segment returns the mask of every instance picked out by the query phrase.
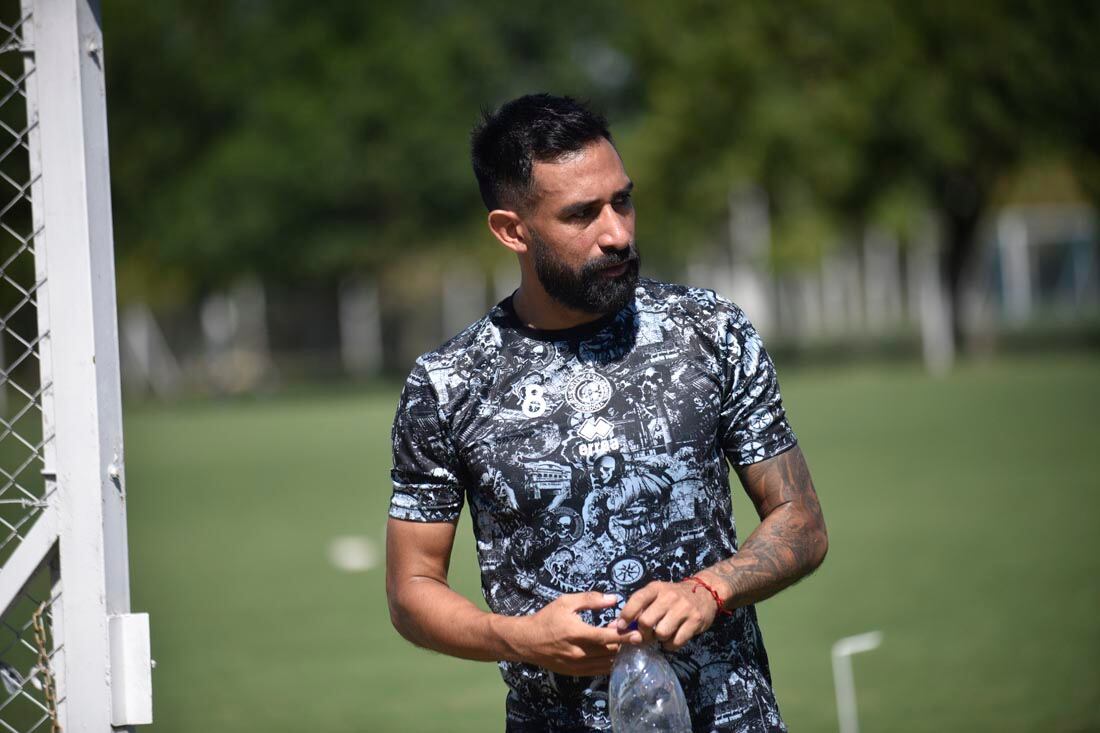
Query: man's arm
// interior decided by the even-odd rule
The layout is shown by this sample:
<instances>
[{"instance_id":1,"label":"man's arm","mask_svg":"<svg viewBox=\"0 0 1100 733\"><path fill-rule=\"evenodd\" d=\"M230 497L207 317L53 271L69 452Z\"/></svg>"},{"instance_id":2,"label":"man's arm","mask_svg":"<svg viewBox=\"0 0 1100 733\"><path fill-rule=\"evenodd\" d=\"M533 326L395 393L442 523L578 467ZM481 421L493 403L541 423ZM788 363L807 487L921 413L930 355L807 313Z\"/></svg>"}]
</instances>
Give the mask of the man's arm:
<instances>
[{"instance_id":1,"label":"man's arm","mask_svg":"<svg viewBox=\"0 0 1100 733\"><path fill-rule=\"evenodd\" d=\"M735 555L697 573L698 577L717 591L723 609L731 609L766 599L810 573L821 564L827 551L827 534L819 502L802 451L797 446L777 456L736 470L761 519L760 524ZM711 595L692 582L668 583L654 582L644 587L629 599L616 625L622 629L635 620L647 636L654 636L671 649L679 648L712 625L718 609Z\"/></svg>"},{"instance_id":2,"label":"man's arm","mask_svg":"<svg viewBox=\"0 0 1100 733\"><path fill-rule=\"evenodd\" d=\"M735 555L699 573L699 577L716 587L725 608L730 609L764 600L814 571L824 560L828 546L827 533L821 509L806 462L798 445L771 459L735 469L762 521Z\"/></svg>"},{"instance_id":3,"label":"man's arm","mask_svg":"<svg viewBox=\"0 0 1100 733\"><path fill-rule=\"evenodd\" d=\"M448 586L447 577L456 526L448 522L425 523L391 519L387 526L387 568L386 585L392 623L401 635L416 645L453 656L480 661L506 660L532 663L559 673L580 676L607 674L619 645L623 641L641 641L638 633L623 634L612 628L598 628L585 623L577 613L582 610L606 608L615 605L617 598L593 592L563 595L531 616L513 617L485 612Z\"/></svg>"}]
</instances>

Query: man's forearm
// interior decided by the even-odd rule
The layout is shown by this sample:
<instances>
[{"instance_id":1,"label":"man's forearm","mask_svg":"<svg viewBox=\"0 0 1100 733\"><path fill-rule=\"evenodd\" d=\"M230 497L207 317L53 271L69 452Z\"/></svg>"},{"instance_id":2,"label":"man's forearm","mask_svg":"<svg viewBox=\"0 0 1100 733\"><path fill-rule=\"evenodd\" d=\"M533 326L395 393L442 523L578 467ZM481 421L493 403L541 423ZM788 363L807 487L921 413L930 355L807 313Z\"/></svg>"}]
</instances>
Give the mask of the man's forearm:
<instances>
[{"instance_id":1,"label":"man's forearm","mask_svg":"<svg viewBox=\"0 0 1100 733\"><path fill-rule=\"evenodd\" d=\"M452 523L423 523L390 518L387 527L387 558L386 589L392 624L404 638L419 646L456 657L480 661L510 661L530 663L564 674L582 676L609 673L614 652L627 636L614 629L588 625L580 616L581 611L610 608L619 600L617 596L595 592L563 594L530 615L511 616L486 612L449 587L447 576L455 529Z\"/></svg>"},{"instance_id":2,"label":"man's forearm","mask_svg":"<svg viewBox=\"0 0 1100 733\"><path fill-rule=\"evenodd\" d=\"M520 619L491 613L483 610L439 580L424 576L403 581L390 592L391 621L400 634L415 645L453 656L478 661L518 660L519 656L514 645Z\"/></svg>"},{"instance_id":3,"label":"man's forearm","mask_svg":"<svg viewBox=\"0 0 1100 733\"><path fill-rule=\"evenodd\" d=\"M638 632L624 633L608 627L594 627L584 622L577 613L587 609L602 609L614 606L617 596L592 592L561 595L533 615L515 617L484 612L439 580L417 575L407 580L399 591L390 590L391 617L395 626L404 637L417 645L457 657L479 661L517 661L537 665L562 674L581 676L609 674L615 653L622 642L638 643L642 638Z\"/></svg>"},{"instance_id":4,"label":"man's forearm","mask_svg":"<svg viewBox=\"0 0 1100 733\"><path fill-rule=\"evenodd\" d=\"M724 607L730 609L766 599L810 573L821 564L827 551L828 539L821 509L802 450L797 446L771 459L739 468L738 475L752 498L762 519L761 523L745 542L738 553L699 574L705 580L714 580Z\"/></svg>"},{"instance_id":5,"label":"man's forearm","mask_svg":"<svg viewBox=\"0 0 1100 733\"><path fill-rule=\"evenodd\" d=\"M785 504L768 515L744 543L737 554L706 569L697 575L708 582L714 580L725 609L730 609L764 600L809 574L822 563L827 549L827 539L819 511L814 512L795 504Z\"/></svg>"}]
</instances>

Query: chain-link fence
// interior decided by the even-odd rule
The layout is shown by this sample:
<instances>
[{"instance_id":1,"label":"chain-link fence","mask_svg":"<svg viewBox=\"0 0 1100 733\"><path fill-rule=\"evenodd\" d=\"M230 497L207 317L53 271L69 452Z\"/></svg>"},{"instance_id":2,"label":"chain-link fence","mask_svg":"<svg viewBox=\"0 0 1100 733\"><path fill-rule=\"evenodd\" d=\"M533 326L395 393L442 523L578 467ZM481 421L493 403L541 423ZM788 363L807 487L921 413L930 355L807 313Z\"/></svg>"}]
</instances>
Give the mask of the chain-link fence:
<instances>
[{"instance_id":1,"label":"chain-link fence","mask_svg":"<svg viewBox=\"0 0 1100 733\"><path fill-rule=\"evenodd\" d=\"M0 632L0 678L3 698L0 702L0 730L17 732L44 731L56 732L60 730L56 681L53 676L55 650L52 643L52 610L56 597L52 593L49 576L43 571L20 593L4 615Z\"/></svg>"},{"instance_id":2,"label":"chain-link fence","mask_svg":"<svg viewBox=\"0 0 1100 733\"><path fill-rule=\"evenodd\" d=\"M45 446L50 437L42 434L42 394L50 386L40 378L41 356L48 334L39 330L37 301L45 286L45 276L36 270L34 243L36 234L31 207L31 190L35 180L30 168L30 136L34 121L28 119L25 88L27 80L34 75L33 55L25 49L23 34L30 24L31 14L21 14L12 22L0 21L0 31L5 35L0 50L0 195L0 290L2 377L0 404L4 414L0 439L3 484L0 490L0 518L5 532L0 544L0 562L6 560L21 533L45 506L43 476Z\"/></svg>"},{"instance_id":3,"label":"chain-link fence","mask_svg":"<svg viewBox=\"0 0 1100 733\"><path fill-rule=\"evenodd\" d=\"M0 564L7 565L47 507L54 484L46 463L53 434L44 430L44 396L51 388L44 355L49 343L45 315L37 306L45 291L45 269L40 258L36 260L35 243L41 229L32 206L32 192L39 181L32 154L37 117L28 109L28 87L35 75L35 60L31 45L33 30L33 9L8 0L0 6L0 233L0 411ZM0 731L59 731L55 682L53 676L52 610L61 590L51 552L37 562L27 583L11 598L0 598L6 605L0 620Z\"/></svg>"}]
</instances>

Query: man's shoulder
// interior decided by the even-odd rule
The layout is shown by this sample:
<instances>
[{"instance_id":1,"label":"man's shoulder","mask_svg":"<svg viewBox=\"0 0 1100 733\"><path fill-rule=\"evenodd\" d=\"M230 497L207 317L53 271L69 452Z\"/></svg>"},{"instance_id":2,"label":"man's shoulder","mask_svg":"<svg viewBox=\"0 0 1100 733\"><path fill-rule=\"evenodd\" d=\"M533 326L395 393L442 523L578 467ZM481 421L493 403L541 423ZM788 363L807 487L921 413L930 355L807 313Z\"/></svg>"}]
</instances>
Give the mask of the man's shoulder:
<instances>
[{"instance_id":1,"label":"man's shoulder","mask_svg":"<svg viewBox=\"0 0 1100 733\"><path fill-rule=\"evenodd\" d=\"M498 324L499 316L497 305L485 315L436 348L417 357L409 379L415 379L420 372L426 377L442 400L446 401L445 396L470 376L479 372L496 356L502 343L502 334Z\"/></svg>"},{"instance_id":2,"label":"man's shoulder","mask_svg":"<svg viewBox=\"0 0 1100 733\"><path fill-rule=\"evenodd\" d=\"M435 348L419 356L417 362L446 360L452 358L456 355L468 353L472 349L492 349L500 344L500 329L494 321L495 308L484 315Z\"/></svg>"},{"instance_id":3,"label":"man's shoulder","mask_svg":"<svg viewBox=\"0 0 1100 733\"><path fill-rule=\"evenodd\" d=\"M735 321L745 321L744 312L733 302L711 289L666 282L645 278L641 278L636 292L639 310L643 312L662 312L678 317L710 323L719 318L731 318Z\"/></svg>"}]
</instances>

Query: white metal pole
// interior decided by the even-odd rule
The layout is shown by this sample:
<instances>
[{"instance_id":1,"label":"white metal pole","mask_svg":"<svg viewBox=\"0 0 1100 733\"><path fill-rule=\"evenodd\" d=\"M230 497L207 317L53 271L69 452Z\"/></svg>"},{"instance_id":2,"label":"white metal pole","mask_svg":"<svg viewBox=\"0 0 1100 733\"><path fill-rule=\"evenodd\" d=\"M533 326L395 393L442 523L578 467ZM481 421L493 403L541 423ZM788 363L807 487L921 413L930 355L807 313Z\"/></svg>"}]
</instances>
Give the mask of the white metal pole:
<instances>
[{"instance_id":1,"label":"white metal pole","mask_svg":"<svg viewBox=\"0 0 1100 733\"><path fill-rule=\"evenodd\" d=\"M997 237L1000 254L1000 269L1004 298L1004 307L1009 320L1017 323L1026 320L1030 315L1032 309L1031 272L1028 229L1023 218L1016 214L1010 213L1000 215L997 224Z\"/></svg>"},{"instance_id":2,"label":"white metal pole","mask_svg":"<svg viewBox=\"0 0 1100 733\"><path fill-rule=\"evenodd\" d=\"M342 362L347 373L360 376L377 374L382 365L382 342L381 315L377 285L364 278L353 278L342 283L339 292L339 326Z\"/></svg>"},{"instance_id":3,"label":"white metal pole","mask_svg":"<svg viewBox=\"0 0 1100 733\"><path fill-rule=\"evenodd\" d=\"M96 0L36 0L34 14L38 128L44 228L42 234L51 294L39 307L48 307L53 374L54 443L60 511L60 571L62 591L58 610L64 626L62 726L67 733L105 733L113 729L112 704L109 616L129 613L129 578L126 537L120 394L106 119L103 46Z\"/></svg>"},{"instance_id":4,"label":"white metal pole","mask_svg":"<svg viewBox=\"0 0 1100 733\"><path fill-rule=\"evenodd\" d=\"M48 569L50 579L50 599L60 599L62 589L59 557L55 550L59 542L60 522L59 497L56 491L56 460L54 436L53 371L50 345L49 280L43 232L45 224L44 192L41 171L41 137L38 123L40 91L37 69L37 42L34 18L39 0L21 0L21 11L23 19L30 18L22 27L22 35L26 80L28 162L32 218L31 235L35 251L36 311L38 332L43 338L38 350L41 395L39 399L42 418L42 459L43 495L49 502L42 519L52 522L54 533ZM50 605L51 638L54 654L51 664L54 678L54 688L60 700L64 700L67 687L64 659L64 609L58 600ZM64 701L58 704L59 720L64 720Z\"/></svg>"},{"instance_id":5,"label":"white metal pole","mask_svg":"<svg viewBox=\"0 0 1100 733\"><path fill-rule=\"evenodd\" d=\"M941 241L940 224L934 216L928 215L922 233L909 261L916 279L918 312L923 357L926 369L933 375L941 376L951 368L955 357L954 335L952 331L953 307L941 271Z\"/></svg>"},{"instance_id":6,"label":"white metal pole","mask_svg":"<svg viewBox=\"0 0 1100 733\"><path fill-rule=\"evenodd\" d=\"M851 655L858 653L873 650L881 644L882 632L875 631L841 639L832 646L832 661L839 727L840 733L858 733L858 719L855 690L851 661Z\"/></svg>"}]
</instances>

